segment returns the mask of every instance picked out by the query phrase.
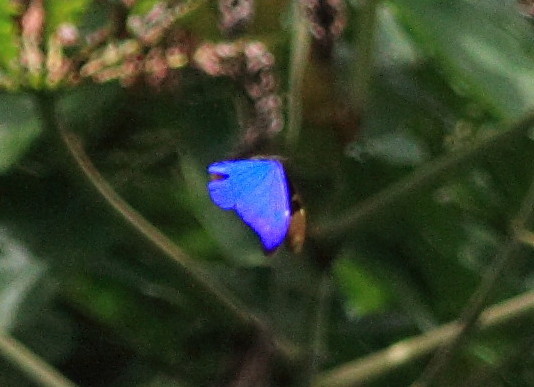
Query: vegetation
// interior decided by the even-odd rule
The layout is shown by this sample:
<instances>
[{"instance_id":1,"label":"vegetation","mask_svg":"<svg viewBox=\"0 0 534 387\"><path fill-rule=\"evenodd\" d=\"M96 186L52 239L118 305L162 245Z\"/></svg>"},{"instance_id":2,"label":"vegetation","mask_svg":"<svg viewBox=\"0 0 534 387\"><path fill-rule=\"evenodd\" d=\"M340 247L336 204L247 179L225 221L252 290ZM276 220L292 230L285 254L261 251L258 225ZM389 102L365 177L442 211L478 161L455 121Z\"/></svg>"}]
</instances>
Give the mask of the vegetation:
<instances>
[{"instance_id":1,"label":"vegetation","mask_svg":"<svg viewBox=\"0 0 534 387\"><path fill-rule=\"evenodd\" d=\"M432 1L252 0L6 0L0 2L0 366L0 386L316 386L532 386L534 382L533 281L534 129L534 6L528 1L466 0ZM273 154L282 158L307 214L306 242L300 254L284 247L266 258L255 234L234 215L211 204L206 188L206 167L215 160Z\"/></svg>"}]
</instances>

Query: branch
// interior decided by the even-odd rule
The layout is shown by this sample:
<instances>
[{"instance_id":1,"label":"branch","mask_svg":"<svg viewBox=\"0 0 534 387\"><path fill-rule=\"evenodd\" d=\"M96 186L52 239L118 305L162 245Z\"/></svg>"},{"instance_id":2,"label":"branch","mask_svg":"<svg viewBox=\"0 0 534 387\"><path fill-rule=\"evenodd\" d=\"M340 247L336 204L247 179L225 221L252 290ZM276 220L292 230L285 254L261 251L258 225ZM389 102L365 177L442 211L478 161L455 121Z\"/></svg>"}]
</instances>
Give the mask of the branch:
<instances>
[{"instance_id":1,"label":"branch","mask_svg":"<svg viewBox=\"0 0 534 387\"><path fill-rule=\"evenodd\" d=\"M18 368L32 380L37 385L45 387L72 387L76 386L73 382L69 380L39 357L15 339L4 333L0 333L0 354Z\"/></svg>"},{"instance_id":2,"label":"branch","mask_svg":"<svg viewBox=\"0 0 534 387\"><path fill-rule=\"evenodd\" d=\"M462 325L459 321L455 321L447 324L418 336L400 341L381 351L376 352L366 357L345 364L321 374L311 386L316 387L321 387L325 386L334 387L352 386L367 383L374 379L432 352L439 346L451 342L461 333ZM511 320L528 314L534 311L534 291L530 291L501 303L491 306L482 312L478 321L480 330L487 329L504 324Z\"/></svg>"},{"instance_id":3,"label":"branch","mask_svg":"<svg viewBox=\"0 0 534 387\"><path fill-rule=\"evenodd\" d=\"M486 270L483 276L480 284L461 315L460 320L462 324L462 328L457 337L448 344L442 347L434 356L418 380L412 384L413 387L426 387L431 385L433 381L438 380L467 336L476 329L479 317L498 281L508 267L510 262L522 245L522 241L517 238L514 233L501 248L491 264ZM512 229L524 229L524 228L534 212L534 178L526 195L521 204L518 214L512 222Z\"/></svg>"},{"instance_id":4,"label":"branch","mask_svg":"<svg viewBox=\"0 0 534 387\"><path fill-rule=\"evenodd\" d=\"M291 359L295 356L297 351L294 345L273 336L265 322L239 302L207 272L196 262L119 196L94 166L82 147L80 140L76 135L60 127L55 120L55 102L51 94L38 94L38 102L45 127L49 131L59 132L59 139L72 159L78 167L85 179L125 221L143 237L151 243L160 251L178 265L188 276L193 286L203 293L211 300L213 304L221 306L229 315L245 326L250 326L262 334L267 334L272 340L278 352L287 359Z\"/></svg>"},{"instance_id":5,"label":"branch","mask_svg":"<svg viewBox=\"0 0 534 387\"><path fill-rule=\"evenodd\" d=\"M310 230L311 236L321 239L338 236L349 230L353 230L366 225L369 220L396 204L407 196L415 194L419 190L429 187L438 182L448 174L464 166L475 159L485 155L495 148L501 148L503 144L521 135L534 125L534 111L526 114L518 121L510 125L508 129L487 137L472 147L442 156L415 171L408 176L399 180L383 190L346 211L342 215L330 217L332 220L316 226Z\"/></svg>"}]
</instances>

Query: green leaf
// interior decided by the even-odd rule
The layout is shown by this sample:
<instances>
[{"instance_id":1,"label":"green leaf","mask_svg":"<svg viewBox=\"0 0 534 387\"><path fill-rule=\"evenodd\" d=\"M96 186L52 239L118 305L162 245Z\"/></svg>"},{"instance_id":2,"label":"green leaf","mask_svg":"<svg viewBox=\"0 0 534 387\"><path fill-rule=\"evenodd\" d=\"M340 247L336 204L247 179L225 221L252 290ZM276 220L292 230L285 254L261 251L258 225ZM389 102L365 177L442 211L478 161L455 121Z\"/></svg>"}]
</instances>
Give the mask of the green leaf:
<instances>
[{"instance_id":1,"label":"green leaf","mask_svg":"<svg viewBox=\"0 0 534 387\"><path fill-rule=\"evenodd\" d=\"M428 152L421 145L417 138L407 133L387 133L380 136L366 138L362 140L353 142L346 151L347 155L358 160L362 160L368 157L383 160L393 165L408 166L414 166L419 164L428 159Z\"/></svg>"},{"instance_id":2,"label":"green leaf","mask_svg":"<svg viewBox=\"0 0 534 387\"><path fill-rule=\"evenodd\" d=\"M30 98L24 95L0 95L0 174L5 172L21 158L32 142L40 134L40 128L34 107Z\"/></svg>"},{"instance_id":3,"label":"green leaf","mask_svg":"<svg viewBox=\"0 0 534 387\"><path fill-rule=\"evenodd\" d=\"M393 3L407 29L429 56L435 59L437 63L446 73L459 94L471 95L484 104L489 105L498 117L506 119L516 118L534 105L534 56L532 48L533 31L531 27L508 2L470 2L459 0L436 2L413 0L401 0Z\"/></svg>"},{"instance_id":4,"label":"green leaf","mask_svg":"<svg viewBox=\"0 0 534 387\"><path fill-rule=\"evenodd\" d=\"M378 311L385 307L389 300L388 289L385 289L377 280L372 277L374 276L353 260L346 258L336 260L334 268L334 273L341 290L345 295L349 307L359 315L363 315Z\"/></svg>"},{"instance_id":5,"label":"green leaf","mask_svg":"<svg viewBox=\"0 0 534 387\"><path fill-rule=\"evenodd\" d=\"M0 329L8 331L14 327L21 305L26 299L31 290L42 276L44 272L44 267L32 257L29 251L18 241L12 238L3 226L0 230Z\"/></svg>"},{"instance_id":6,"label":"green leaf","mask_svg":"<svg viewBox=\"0 0 534 387\"><path fill-rule=\"evenodd\" d=\"M145 14L152 10L154 6L158 3L159 3L159 0L141 0L136 2L134 6L132 7L131 12L133 14Z\"/></svg>"}]
</instances>

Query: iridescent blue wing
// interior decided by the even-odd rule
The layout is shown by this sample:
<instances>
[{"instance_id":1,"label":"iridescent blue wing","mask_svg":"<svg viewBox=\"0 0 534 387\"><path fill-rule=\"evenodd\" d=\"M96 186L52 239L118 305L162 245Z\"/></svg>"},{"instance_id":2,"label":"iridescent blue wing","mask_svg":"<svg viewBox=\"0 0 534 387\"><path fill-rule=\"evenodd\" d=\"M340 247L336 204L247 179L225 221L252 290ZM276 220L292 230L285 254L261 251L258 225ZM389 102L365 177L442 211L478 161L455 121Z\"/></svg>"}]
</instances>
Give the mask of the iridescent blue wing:
<instances>
[{"instance_id":1,"label":"iridescent blue wing","mask_svg":"<svg viewBox=\"0 0 534 387\"><path fill-rule=\"evenodd\" d=\"M259 236L266 252L273 252L284 240L288 230L291 215L290 206L289 190L283 167L279 161L270 159L254 159L252 160L234 160L215 163L209 166L208 171L215 179L208 184L208 188L211 198L215 204L224 209L235 210L245 223L249 225Z\"/></svg>"}]
</instances>

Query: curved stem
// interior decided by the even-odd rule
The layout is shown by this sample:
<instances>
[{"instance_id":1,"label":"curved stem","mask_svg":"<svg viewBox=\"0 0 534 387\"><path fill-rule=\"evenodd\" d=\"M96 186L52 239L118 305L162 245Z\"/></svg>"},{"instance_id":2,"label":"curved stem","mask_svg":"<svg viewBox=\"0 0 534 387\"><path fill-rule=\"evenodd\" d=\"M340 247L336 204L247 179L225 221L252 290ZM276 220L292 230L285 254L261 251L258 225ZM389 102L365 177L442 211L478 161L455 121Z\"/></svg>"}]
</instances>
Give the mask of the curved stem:
<instances>
[{"instance_id":1,"label":"curved stem","mask_svg":"<svg viewBox=\"0 0 534 387\"><path fill-rule=\"evenodd\" d=\"M85 179L125 221L166 256L180 266L183 271L187 273L192 285L204 293L214 306L222 307L227 313L243 325L252 327L262 334L268 331L278 352L289 360L295 356L296 350L293 345L279 338L275 338L270 333L267 324L256 315L235 299L207 272L173 242L120 197L94 166L82 147L80 140L76 135L66 130L56 123L55 112L55 102L51 94L38 94L38 102L44 122L45 129L54 131L59 134L59 139Z\"/></svg>"},{"instance_id":2,"label":"curved stem","mask_svg":"<svg viewBox=\"0 0 534 387\"><path fill-rule=\"evenodd\" d=\"M431 186L455 170L465 166L469 162L486 154L496 148L501 148L504 143L513 139L522 134L534 125L534 112L529 112L518 121L510 125L507 130L487 137L472 147L442 156L415 171L407 177L401 179L390 186L346 211L341 216L332 216L332 220L316 226L310 230L310 234L317 239L324 239L338 236L349 230L353 230L366 225L368 221L415 192Z\"/></svg>"},{"instance_id":3,"label":"curved stem","mask_svg":"<svg viewBox=\"0 0 534 387\"><path fill-rule=\"evenodd\" d=\"M230 299L221 288L210 279L208 279L209 275L202 270L195 261L191 258L147 220L120 197L107 182L94 166L85 152L78 137L74 134L63 129L60 129L61 139L83 173L83 174L111 207L127 221L134 228L168 257L184 269L202 289L210 293L223 305L241 320L245 321L250 320L250 316L243 314L242 307L238 305L236 301Z\"/></svg>"},{"instance_id":4,"label":"curved stem","mask_svg":"<svg viewBox=\"0 0 534 387\"><path fill-rule=\"evenodd\" d=\"M69 380L31 351L16 340L8 335L0 332L0 354L18 368L39 386L50 387L73 387L77 385Z\"/></svg>"},{"instance_id":5,"label":"curved stem","mask_svg":"<svg viewBox=\"0 0 534 387\"><path fill-rule=\"evenodd\" d=\"M322 373L311 386L316 387L328 386L333 387L345 387L365 384L376 378L426 355L441 345L452 341L459 335L462 329L462 322L456 321L447 324L418 336L400 341L381 351L376 352L366 357L347 363L329 371ZM530 291L501 303L489 307L482 312L479 319L479 329L486 329L504 324L511 320L534 312L534 291Z\"/></svg>"}]
</instances>

